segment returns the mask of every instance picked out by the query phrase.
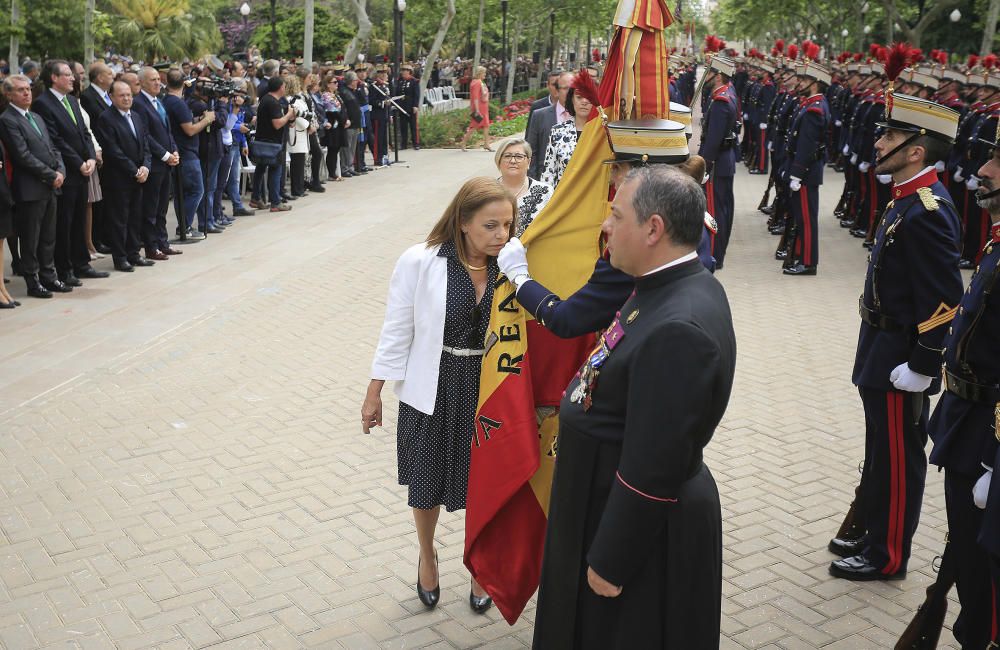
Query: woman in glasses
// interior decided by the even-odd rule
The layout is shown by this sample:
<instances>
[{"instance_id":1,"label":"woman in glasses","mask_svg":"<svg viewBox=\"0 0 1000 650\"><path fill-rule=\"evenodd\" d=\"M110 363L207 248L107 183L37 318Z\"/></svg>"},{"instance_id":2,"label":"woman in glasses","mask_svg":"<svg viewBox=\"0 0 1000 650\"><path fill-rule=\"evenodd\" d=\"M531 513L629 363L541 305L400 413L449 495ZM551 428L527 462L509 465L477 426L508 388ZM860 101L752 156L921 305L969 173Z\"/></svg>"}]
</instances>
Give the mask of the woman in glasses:
<instances>
[{"instance_id":1,"label":"woman in glasses","mask_svg":"<svg viewBox=\"0 0 1000 650\"><path fill-rule=\"evenodd\" d=\"M518 201L518 222L515 236L521 236L527 227L546 204L552 195L553 189L550 185L535 180L527 176L532 154L531 148L525 139L518 138L508 138L500 142L495 155L495 162L501 175L498 180Z\"/></svg>"},{"instance_id":2,"label":"woman in glasses","mask_svg":"<svg viewBox=\"0 0 1000 650\"><path fill-rule=\"evenodd\" d=\"M416 590L420 601L430 609L438 604L440 593L434 532L442 504L449 512L465 508L480 375L494 287L498 273L496 256L514 232L517 205L512 195L493 178L472 178L463 185L425 241L403 252L390 279L385 319L372 366L371 379L362 408L362 428L365 433L382 424L381 390L386 380L396 380L395 390L400 402L397 423L398 483L408 486L408 504L412 509L420 549ZM472 610L481 614L493 604L486 592L473 580L469 600Z\"/></svg>"}]
</instances>

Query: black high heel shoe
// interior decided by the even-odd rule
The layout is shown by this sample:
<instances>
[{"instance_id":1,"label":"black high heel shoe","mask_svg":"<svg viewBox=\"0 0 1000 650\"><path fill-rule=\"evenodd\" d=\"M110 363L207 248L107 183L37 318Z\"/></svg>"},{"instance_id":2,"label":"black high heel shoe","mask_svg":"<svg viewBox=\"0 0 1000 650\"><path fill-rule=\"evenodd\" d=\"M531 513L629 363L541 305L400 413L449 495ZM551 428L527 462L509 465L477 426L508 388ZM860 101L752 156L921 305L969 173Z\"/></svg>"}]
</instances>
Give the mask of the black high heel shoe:
<instances>
[{"instance_id":1,"label":"black high heel shoe","mask_svg":"<svg viewBox=\"0 0 1000 650\"><path fill-rule=\"evenodd\" d=\"M476 596L470 585L470 592L469 601L471 609L478 614L483 614L492 607L493 603L492 598L488 595L480 597Z\"/></svg>"},{"instance_id":2,"label":"black high heel shoe","mask_svg":"<svg viewBox=\"0 0 1000 650\"><path fill-rule=\"evenodd\" d=\"M438 584L434 589L430 590L424 589L420 582L420 560L418 557L418 575L416 583L416 589L419 599L427 608L432 609L438 604L440 597L440 578ZM437 566L437 555L435 551L435 563Z\"/></svg>"}]
</instances>

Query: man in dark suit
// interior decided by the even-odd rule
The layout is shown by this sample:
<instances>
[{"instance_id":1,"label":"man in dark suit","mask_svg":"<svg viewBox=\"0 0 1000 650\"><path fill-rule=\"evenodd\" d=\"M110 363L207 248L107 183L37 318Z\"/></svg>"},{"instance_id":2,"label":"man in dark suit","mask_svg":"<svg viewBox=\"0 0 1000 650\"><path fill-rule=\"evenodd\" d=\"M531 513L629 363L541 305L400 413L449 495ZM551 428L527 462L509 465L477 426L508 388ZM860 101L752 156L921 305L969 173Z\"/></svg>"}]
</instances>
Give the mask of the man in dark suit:
<instances>
[{"instance_id":1,"label":"man in dark suit","mask_svg":"<svg viewBox=\"0 0 1000 650\"><path fill-rule=\"evenodd\" d=\"M13 166L12 184L15 201L15 216L20 243L21 262L20 267L30 295L39 298L52 298L51 290L66 292L73 290L59 281L54 262L56 223L56 192L64 185L65 169L61 156L51 141L43 119L30 111L32 99L30 79L22 75L11 75L4 80L3 87L10 104L0 117L0 134Z\"/></svg>"},{"instance_id":2,"label":"man in dark suit","mask_svg":"<svg viewBox=\"0 0 1000 650\"><path fill-rule=\"evenodd\" d=\"M401 66L401 75L397 80L393 92L394 96L403 95L398 102L399 107L404 110L398 114L399 134L399 149L406 149L411 132L414 149L420 150L419 131L419 111L421 104L421 98L419 84L419 79L413 76L413 67L408 64Z\"/></svg>"},{"instance_id":3,"label":"man in dark suit","mask_svg":"<svg viewBox=\"0 0 1000 650\"><path fill-rule=\"evenodd\" d=\"M33 103L32 109L43 117L53 144L59 149L67 170L66 180L57 202L57 232L55 261L60 280L72 288L82 284L78 278L106 278L108 272L98 271L91 266L89 252L86 243L86 213L89 178L97 168L96 156L90 132L84 122L79 102L72 95L74 76L68 63L60 60L46 61L42 76L46 89Z\"/></svg>"},{"instance_id":4,"label":"man in dark suit","mask_svg":"<svg viewBox=\"0 0 1000 650\"><path fill-rule=\"evenodd\" d=\"M717 648L720 633L722 586L722 521L718 489L702 455L727 407L735 373L736 343L728 301L721 284L701 265L696 252L704 227L705 197L697 181L665 164L634 169L617 191L610 216L603 223L613 266L635 278L636 290L604 332L560 403L557 460L551 497L534 636L535 648Z\"/></svg>"},{"instance_id":5,"label":"man in dark suit","mask_svg":"<svg viewBox=\"0 0 1000 650\"><path fill-rule=\"evenodd\" d=\"M169 246L166 225L166 216L169 206L170 180L172 169L180 164L180 157L176 143L171 133L167 114L159 99L161 83L158 71L151 67L144 67L139 75L141 90L134 98L133 111L144 118L149 132L148 142L152 164L149 177L144 187L142 237L147 259L166 260L169 255L182 254Z\"/></svg>"},{"instance_id":6,"label":"man in dark suit","mask_svg":"<svg viewBox=\"0 0 1000 650\"><path fill-rule=\"evenodd\" d=\"M531 115L531 123L526 133L526 139L532 149L532 158L527 176L538 179L541 173L552 127L558 123L572 118L565 108L568 92L574 76L570 73L562 73L557 79L557 87L558 97L555 103L539 110Z\"/></svg>"},{"instance_id":7,"label":"man in dark suit","mask_svg":"<svg viewBox=\"0 0 1000 650\"><path fill-rule=\"evenodd\" d=\"M549 92L546 96L533 102L530 107L525 131L530 130L531 118L534 111L543 109L553 105L558 102L558 80L561 72L557 70L552 70L548 75L547 87Z\"/></svg>"},{"instance_id":8,"label":"man in dark suit","mask_svg":"<svg viewBox=\"0 0 1000 650\"><path fill-rule=\"evenodd\" d=\"M132 272L135 266L151 266L155 263L140 256L139 251L141 245L140 228L143 223L142 188L148 179L151 162L148 129L144 119L132 111L132 94L128 84L118 80L112 86L113 109L103 112L96 128L97 137L102 147L105 163L104 169L108 184L116 189L109 196L108 234L115 267L118 271Z\"/></svg>"},{"instance_id":9,"label":"man in dark suit","mask_svg":"<svg viewBox=\"0 0 1000 650\"><path fill-rule=\"evenodd\" d=\"M114 73L111 68L102 62L98 61L90 65L88 69L89 85L80 93L80 105L89 114L91 127L95 129L99 115L111 106L109 91L114 78ZM99 201L92 204L92 237L96 250L103 254L108 254L111 250L104 244L104 225L105 201ZM107 188L105 194L114 188Z\"/></svg>"}]
</instances>

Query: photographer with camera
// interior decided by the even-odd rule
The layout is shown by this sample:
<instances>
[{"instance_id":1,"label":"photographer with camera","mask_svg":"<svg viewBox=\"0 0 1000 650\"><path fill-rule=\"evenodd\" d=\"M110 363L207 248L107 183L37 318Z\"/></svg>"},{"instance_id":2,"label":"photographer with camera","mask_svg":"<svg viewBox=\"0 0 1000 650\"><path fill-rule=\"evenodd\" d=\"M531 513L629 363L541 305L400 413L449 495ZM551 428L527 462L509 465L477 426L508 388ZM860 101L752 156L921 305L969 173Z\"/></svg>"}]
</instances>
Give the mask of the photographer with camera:
<instances>
[{"instance_id":1,"label":"photographer with camera","mask_svg":"<svg viewBox=\"0 0 1000 650\"><path fill-rule=\"evenodd\" d=\"M249 158L247 134L251 131L250 123L253 117L251 102L246 91L253 88L247 84L246 79L239 78L235 82L237 91L232 100L232 107L228 124L232 125L229 129L231 134L232 142L227 155L223 162L223 169L228 169L226 182L219 185L224 187L232 203L234 217L254 215L254 210L244 207L240 193L240 186L243 156Z\"/></svg>"},{"instance_id":2,"label":"photographer with camera","mask_svg":"<svg viewBox=\"0 0 1000 650\"><path fill-rule=\"evenodd\" d=\"M299 198L305 195L305 164L306 156L309 150L309 136L313 118L313 114L306 102L300 83L299 76L289 74L286 78L286 91L289 103L296 111L296 117L288 135L288 149L290 161L289 176L290 174L291 196Z\"/></svg>"},{"instance_id":3,"label":"photographer with camera","mask_svg":"<svg viewBox=\"0 0 1000 650\"><path fill-rule=\"evenodd\" d=\"M163 106L167 114L180 157L180 173L183 190L183 202L182 211L185 221L183 226L186 236L199 239L204 237L192 230L193 220L205 190L199 153L199 134L215 121L214 111L205 111L197 121L184 98L184 73L179 69L174 68L167 72L167 94L163 101ZM181 234L180 226L177 233Z\"/></svg>"},{"instance_id":4,"label":"photographer with camera","mask_svg":"<svg viewBox=\"0 0 1000 650\"><path fill-rule=\"evenodd\" d=\"M285 94L285 81L281 77L275 76L267 80L267 91L260 100L257 111L257 125L256 136L251 148L251 155L261 174L266 174L270 203L270 212L279 212L291 210L291 206L282 203L282 173L284 165L284 143L288 124L294 121L296 114L295 108L289 104L287 111L282 108L281 101Z\"/></svg>"},{"instance_id":5,"label":"photographer with camera","mask_svg":"<svg viewBox=\"0 0 1000 650\"><path fill-rule=\"evenodd\" d=\"M204 194L197 210L199 229L203 234L218 234L224 231L224 226L216 222L214 205L219 173L223 155L222 133L225 129L229 111L228 106L228 87L223 80L202 77L195 80L187 103L195 119L208 113L212 113L212 120L199 136L199 150L204 188Z\"/></svg>"}]
</instances>

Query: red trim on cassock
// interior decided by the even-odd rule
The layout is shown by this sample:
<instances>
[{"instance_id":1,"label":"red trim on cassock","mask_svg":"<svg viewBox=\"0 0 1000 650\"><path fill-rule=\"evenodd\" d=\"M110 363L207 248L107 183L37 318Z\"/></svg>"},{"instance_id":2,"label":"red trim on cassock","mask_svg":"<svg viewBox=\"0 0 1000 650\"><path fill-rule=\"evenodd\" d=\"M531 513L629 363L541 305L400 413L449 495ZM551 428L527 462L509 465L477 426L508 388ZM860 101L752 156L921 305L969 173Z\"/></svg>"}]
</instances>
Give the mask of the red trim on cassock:
<instances>
[{"instance_id":1,"label":"red trim on cassock","mask_svg":"<svg viewBox=\"0 0 1000 650\"><path fill-rule=\"evenodd\" d=\"M621 483L623 485L627 488L645 498L658 502L677 503L677 498L667 498L655 497L639 490L628 483L621 477L620 472L616 472L616 476Z\"/></svg>"}]
</instances>

